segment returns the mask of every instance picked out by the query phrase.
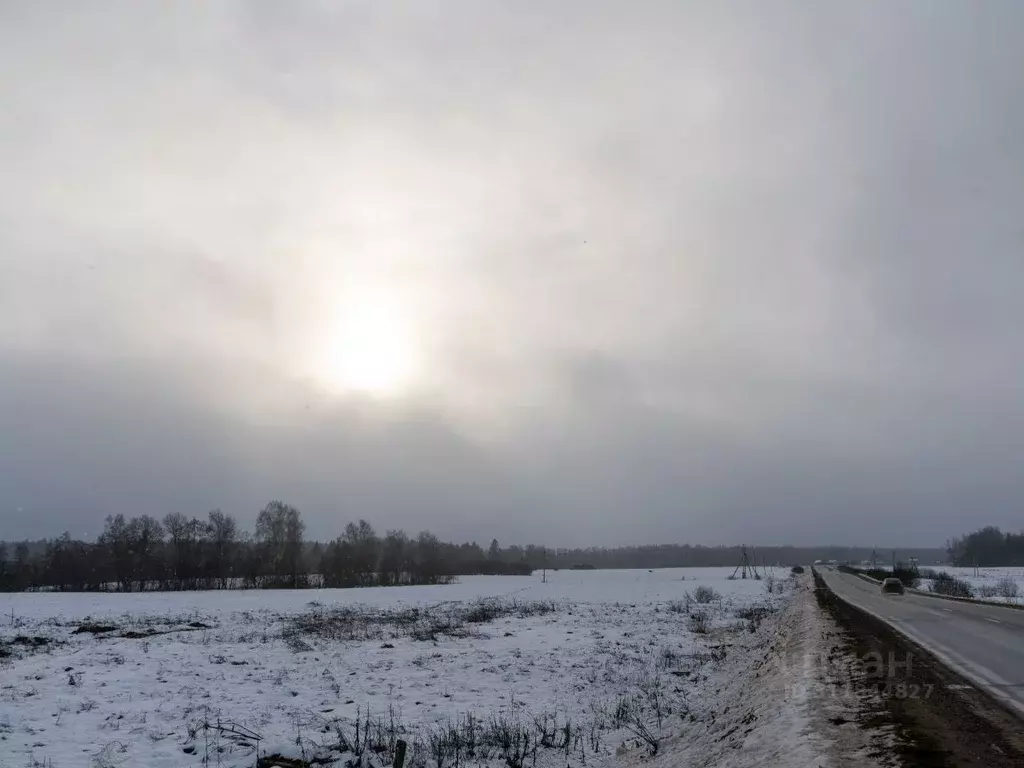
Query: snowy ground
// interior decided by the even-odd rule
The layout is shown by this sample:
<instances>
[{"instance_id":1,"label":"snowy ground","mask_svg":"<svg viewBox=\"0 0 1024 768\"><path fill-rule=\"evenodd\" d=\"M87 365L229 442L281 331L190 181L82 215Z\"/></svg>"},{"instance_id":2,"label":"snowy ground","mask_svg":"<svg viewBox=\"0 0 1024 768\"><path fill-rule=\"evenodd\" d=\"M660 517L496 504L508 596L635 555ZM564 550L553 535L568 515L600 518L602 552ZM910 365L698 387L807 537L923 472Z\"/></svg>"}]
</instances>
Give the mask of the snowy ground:
<instances>
[{"instance_id":1,"label":"snowy ground","mask_svg":"<svg viewBox=\"0 0 1024 768\"><path fill-rule=\"evenodd\" d=\"M974 590L976 599L980 599L1018 604L1024 604L1024 567L984 567L976 569L972 567L963 567L942 566L931 569L937 571L943 571L970 584ZM999 582L1007 578L1012 579L1017 585L1017 597L1000 595ZM919 588L923 590L928 590L931 581L927 579L922 579Z\"/></svg>"},{"instance_id":2,"label":"snowy ground","mask_svg":"<svg viewBox=\"0 0 1024 768\"><path fill-rule=\"evenodd\" d=\"M431 747L476 764L507 765L510 751L534 748L526 764L602 765L623 749L646 749L644 729L655 735L685 721L690 702L705 695L704 686L730 664L730 646L741 652L753 622L735 615L753 607L777 607L785 597L766 595L765 581L727 579L733 569L669 569L650 571L564 571L529 577L467 577L449 586L337 590L115 594L20 594L0 596L0 766L97 766L254 766L260 754L329 758L341 765L362 750L382 749L374 762L387 764L395 736L415 744L412 764L432 764ZM700 586L712 587L721 597L708 605L684 602ZM711 632L694 634L694 614L707 614ZM116 628L102 633L75 632L85 623ZM480 741L472 757L467 756L466 733ZM329 626L333 637L308 629Z\"/></svg>"}]
</instances>

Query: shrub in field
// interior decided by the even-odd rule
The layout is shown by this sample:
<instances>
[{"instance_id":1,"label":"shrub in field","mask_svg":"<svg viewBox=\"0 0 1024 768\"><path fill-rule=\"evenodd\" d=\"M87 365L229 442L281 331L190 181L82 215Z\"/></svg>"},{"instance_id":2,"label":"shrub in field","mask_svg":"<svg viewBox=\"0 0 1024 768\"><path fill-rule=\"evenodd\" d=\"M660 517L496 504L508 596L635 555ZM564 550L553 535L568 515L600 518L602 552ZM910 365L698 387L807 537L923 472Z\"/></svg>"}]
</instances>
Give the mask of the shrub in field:
<instances>
[{"instance_id":1,"label":"shrub in field","mask_svg":"<svg viewBox=\"0 0 1024 768\"><path fill-rule=\"evenodd\" d=\"M910 588L916 588L920 582L920 572L915 568L907 568L899 565L893 573L893 576L900 579L904 586Z\"/></svg>"},{"instance_id":2,"label":"shrub in field","mask_svg":"<svg viewBox=\"0 0 1024 768\"><path fill-rule=\"evenodd\" d=\"M982 584L976 588L977 595L982 598L994 598L1000 596L1000 590L998 585L994 584Z\"/></svg>"},{"instance_id":3,"label":"shrub in field","mask_svg":"<svg viewBox=\"0 0 1024 768\"><path fill-rule=\"evenodd\" d=\"M738 618L747 621L747 629L751 632L756 631L764 619L776 611L771 605L766 603L747 606L736 611L734 615Z\"/></svg>"},{"instance_id":4,"label":"shrub in field","mask_svg":"<svg viewBox=\"0 0 1024 768\"><path fill-rule=\"evenodd\" d=\"M507 716L503 714L492 717L491 721L484 734L484 742L497 748L498 752L505 761L508 768L522 768L525 761L531 754L536 755L538 743L530 727L526 725L513 716Z\"/></svg>"},{"instance_id":5,"label":"shrub in field","mask_svg":"<svg viewBox=\"0 0 1024 768\"><path fill-rule=\"evenodd\" d=\"M426 743L430 755L434 762L436 768L444 768L447 757L451 757L454 765L459 765L463 752L463 742L459 728L450 721L431 727L427 732Z\"/></svg>"},{"instance_id":6,"label":"shrub in field","mask_svg":"<svg viewBox=\"0 0 1024 768\"><path fill-rule=\"evenodd\" d=\"M641 743L646 744L652 756L656 754L659 748L660 740L657 735L648 724L644 706L638 698L621 697L616 704L615 721L620 727L624 727L634 735Z\"/></svg>"},{"instance_id":7,"label":"shrub in field","mask_svg":"<svg viewBox=\"0 0 1024 768\"><path fill-rule=\"evenodd\" d=\"M559 605L553 601L526 601L494 599L481 599L461 609L461 618L468 623L487 623L503 617L514 616L522 618L538 615L545 615L555 612L559 609Z\"/></svg>"},{"instance_id":8,"label":"shrub in field","mask_svg":"<svg viewBox=\"0 0 1024 768\"><path fill-rule=\"evenodd\" d=\"M646 707L653 715L660 729L662 725L663 718L671 713L671 706L668 700L666 684L663 678L656 671L652 673L643 675L637 683Z\"/></svg>"},{"instance_id":9,"label":"shrub in field","mask_svg":"<svg viewBox=\"0 0 1024 768\"><path fill-rule=\"evenodd\" d=\"M546 748L554 748L559 731L557 715L546 713L542 713L541 715L535 716L533 720L535 733L541 747Z\"/></svg>"},{"instance_id":10,"label":"shrub in field","mask_svg":"<svg viewBox=\"0 0 1024 768\"><path fill-rule=\"evenodd\" d=\"M939 594L956 597L970 598L974 597L974 592L970 584L965 581L956 578L945 572L939 572L934 574L932 583L930 587L930 591Z\"/></svg>"},{"instance_id":11,"label":"shrub in field","mask_svg":"<svg viewBox=\"0 0 1024 768\"><path fill-rule=\"evenodd\" d=\"M710 628L710 619L707 613L703 611L696 611L690 614L688 622L688 627L689 631L695 634L706 634Z\"/></svg>"},{"instance_id":12,"label":"shrub in field","mask_svg":"<svg viewBox=\"0 0 1024 768\"><path fill-rule=\"evenodd\" d=\"M996 586L999 596L1011 600L1017 597L1019 592L1019 587L1016 581L1011 577L1007 576L1002 578L997 582Z\"/></svg>"},{"instance_id":13,"label":"shrub in field","mask_svg":"<svg viewBox=\"0 0 1024 768\"><path fill-rule=\"evenodd\" d=\"M674 669L679 667L683 658L682 654L672 647L665 646L660 649L657 658L657 664L659 668L666 669Z\"/></svg>"},{"instance_id":14,"label":"shrub in field","mask_svg":"<svg viewBox=\"0 0 1024 768\"><path fill-rule=\"evenodd\" d=\"M414 640L426 642L434 642L442 635L450 637L467 637L470 633L465 629L460 616L428 615L422 621L408 628L408 636Z\"/></svg>"},{"instance_id":15,"label":"shrub in field","mask_svg":"<svg viewBox=\"0 0 1024 768\"><path fill-rule=\"evenodd\" d=\"M715 600L719 599L719 595L713 588L703 585L697 587L693 594L693 598L697 603L704 604L708 604Z\"/></svg>"},{"instance_id":16,"label":"shrub in field","mask_svg":"<svg viewBox=\"0 0 1024 768\"><path fill-rule=\"evenodd\" d=\"M805 570L803 566L798 565L791 568L791 573L795 575L799 575L804 574Z\"/></svg>"},{"instance_id":17,"label":"shrub in field","mask_svg":"<svg viewBox=\"0 0 1024 768\"><path fill-rule=\"evenodd\" d=\"M493 621L505 614L505 607L500 601L494 600L479 600L468 607L464 615L466 621L470 623L485 623Z\"/></svg>"}]
</instances>

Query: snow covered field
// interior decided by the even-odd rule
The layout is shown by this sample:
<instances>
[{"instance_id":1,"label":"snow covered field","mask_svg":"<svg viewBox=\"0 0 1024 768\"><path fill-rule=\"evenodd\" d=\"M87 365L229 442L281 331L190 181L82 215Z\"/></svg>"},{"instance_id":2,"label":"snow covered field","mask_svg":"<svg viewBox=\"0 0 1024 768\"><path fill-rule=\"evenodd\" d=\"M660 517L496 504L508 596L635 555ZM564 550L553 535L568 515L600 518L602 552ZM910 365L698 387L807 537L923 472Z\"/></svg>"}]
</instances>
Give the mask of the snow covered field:
<instances>
[{"instance_id":1,"label":"snow covered field","mask_svg":"<svg viewBox=\"0 0 1024 768\"><path fill-rule=\"evenodd\" d=\"M1019 604L1024 604L1024 567L984 567L976 569L972 567L963 567L941 566L932 569L936 571L943 571L970 584L975 593L975 597L980 599ZM1013 596L1002 594L1003 590L1000 583L1007 579L1012 580L1017 586L1017 596ZM921 579L920 589L927 590L932 580L927 579Z\"/></svg>"},{"instance_id":2,"label":"snow covered field","mask_svg":"<svg viewBox=\"0 0 1024 768\"><path fill-rule=\"evenodd\" d=\"M603 764L622 747L641 749L646 736L679 721L728 653L757 621L757 610L776 608L785 597L767 593L765 581L727 579L733 569L669 569L650 571L562 571L528 577L466 577L448 586L328 590L119 594L17 594L0 596L0 766L254 766L261 754L330 759L340 766L362 751L380 750L373 762L387 765L396 736L411 743L413 765L463 762L503 766L521 750L526 764ZM707 605L687 600L702 585L720 595Z\"/></svg>"}]
</instances>

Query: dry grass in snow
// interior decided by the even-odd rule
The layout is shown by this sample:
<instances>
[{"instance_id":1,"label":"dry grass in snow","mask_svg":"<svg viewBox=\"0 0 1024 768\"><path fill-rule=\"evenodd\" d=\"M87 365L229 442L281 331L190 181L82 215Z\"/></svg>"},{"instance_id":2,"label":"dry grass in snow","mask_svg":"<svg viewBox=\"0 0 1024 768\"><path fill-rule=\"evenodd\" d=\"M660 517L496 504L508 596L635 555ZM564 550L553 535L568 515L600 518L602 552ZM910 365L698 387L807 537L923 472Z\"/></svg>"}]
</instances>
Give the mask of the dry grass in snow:
<instances>
[{"instance_id":1,"label":"dry grass in snow","mask_svg":"<svg viewBox=\"0 0 1024 768\"><path fill-rule=\"evenodd\" d=\"M684 727L711 676L721 672L786 598L760 581L727 580L732 569L675 569L652 571L557 572L529 577L472 577L450 586L306 591L179 593L131 595L10 595L1 599L8 619L0 630L0 765L105 766L251 766L273 754L306 763L390 765L398 738L410 743L407 765L456 768L462 765L596 765L614 761L619 750L656 751L663 734Z\"/></svg>"}]
</instances>

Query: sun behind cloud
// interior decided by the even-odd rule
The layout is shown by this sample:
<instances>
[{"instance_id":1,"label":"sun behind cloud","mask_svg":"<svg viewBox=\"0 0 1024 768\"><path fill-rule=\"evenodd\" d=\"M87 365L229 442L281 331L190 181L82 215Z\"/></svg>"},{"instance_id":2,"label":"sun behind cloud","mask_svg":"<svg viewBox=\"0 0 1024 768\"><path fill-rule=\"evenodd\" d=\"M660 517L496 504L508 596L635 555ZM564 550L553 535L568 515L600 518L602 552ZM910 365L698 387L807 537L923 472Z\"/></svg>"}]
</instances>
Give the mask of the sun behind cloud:
<instances>
[{"instance_id":1,"label":"sun behind cloud","mask_svg":"<svg viewBox=\"0 0 1024 768\"><path fill-rule=\"evenodd\" d=\"M377 396L393 396L399 394L410 385L416 366L416 352L409 321L395 301L379 293L362 292L345 301L338 311L335 325L330 334L322 365L321 376L327 386L339 392L355 391Z\"/></svg>"}]
</instances>

